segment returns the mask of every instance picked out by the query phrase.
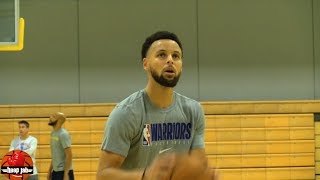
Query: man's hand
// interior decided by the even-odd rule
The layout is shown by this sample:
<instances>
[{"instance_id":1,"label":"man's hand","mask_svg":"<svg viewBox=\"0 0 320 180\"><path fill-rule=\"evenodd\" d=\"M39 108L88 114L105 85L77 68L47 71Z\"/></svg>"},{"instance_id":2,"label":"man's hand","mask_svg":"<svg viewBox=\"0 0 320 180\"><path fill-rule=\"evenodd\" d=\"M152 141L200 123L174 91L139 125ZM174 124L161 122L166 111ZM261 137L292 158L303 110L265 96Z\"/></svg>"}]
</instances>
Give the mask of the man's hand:
<instances>
[{"instance_id":1,"label":"man's hand","mask_svg":"<svg viewBox=\"0 0 320 180\"><path fill-rule=\"evenodd\" d=\"M47 175L47 180L51 180L51 176L52 176L50 171Z\"/></svg>"},{"instance_id":2,"label":"man's hand","mask_svg":"<svg viewBox=\"0 0 320 180\"><path fill-rule=\"evenodd\" d=\"M173 172L172 179L173 180L216 180L218 179L217 174L215 170L210 168L195 156L192 156L188 154L183 154L185 155L181 155L177 156L176 164Z\"/></svg>"},{"instance_id":3,"label":"man's hand","mask_svg":"<svg viewBox=\"0 0 320 180\"><path fill-rule=\"evenodd\" d=\"M176 156L175 154L163 154L165 155L161 155L155 158L151 165L146 169L145 174L143 178L143 180L170 180L175 166Z\"/></svg>"},{"instance_id":4,"label":"man's hand","mask_svg":"<svg viewBox=\"0 0 320 180\"><path fill-rule=\"evenodd\" d=\"M63 180L69 180L69 172L64 171L66 172L64 172Z\"/></svg>"}]
</instances>

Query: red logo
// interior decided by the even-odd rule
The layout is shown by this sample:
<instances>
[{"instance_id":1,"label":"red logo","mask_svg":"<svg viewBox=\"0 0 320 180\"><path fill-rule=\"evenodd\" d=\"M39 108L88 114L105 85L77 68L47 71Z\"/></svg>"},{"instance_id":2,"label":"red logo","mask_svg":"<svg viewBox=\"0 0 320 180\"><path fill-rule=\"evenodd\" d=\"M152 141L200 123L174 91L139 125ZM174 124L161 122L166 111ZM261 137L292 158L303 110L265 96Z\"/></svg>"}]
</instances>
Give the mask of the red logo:
<instances>
[{"instance_id":1,"label":"red logo","mask_svg":"<svg viewBox=\"0 0 320 180\"><path fill-rule=\"evenodd\" d=\"M8 178L11 180L26 180L29 176L29 175L33 173L33 163L32 159L26 152L19 150L14 150L9 152L2 158L1 169L1 174L3 174Z\"/></svg>"}]
</instances>

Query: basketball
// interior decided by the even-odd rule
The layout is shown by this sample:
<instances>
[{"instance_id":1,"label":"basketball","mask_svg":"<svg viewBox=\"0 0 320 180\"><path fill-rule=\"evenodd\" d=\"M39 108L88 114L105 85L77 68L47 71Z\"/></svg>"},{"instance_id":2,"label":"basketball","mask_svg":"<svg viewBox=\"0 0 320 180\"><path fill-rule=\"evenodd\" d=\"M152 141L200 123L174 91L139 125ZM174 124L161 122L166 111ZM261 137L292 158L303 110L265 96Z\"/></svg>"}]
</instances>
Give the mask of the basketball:
<instances>
[{"instance_id":1,"label":"basketball","mask_svg":"<svg viewBox=\"0 0 320 180\"><path fill-rule=\"evenodd\" d=\"M26 169L23 167L29 168L33 167L33 163L32 159L27 153L20 150L15 150L8 152L2 159L1 165L1 169L5 169L8 167L15 169L19 169L19 167L21 172L21 169ZM26 173L28 172L24 172L21 174L16 174L12 172L6 172L8 173L4 174L8 179L13 180L25 180L31 175Z\"/></svg>"}]
</instances>

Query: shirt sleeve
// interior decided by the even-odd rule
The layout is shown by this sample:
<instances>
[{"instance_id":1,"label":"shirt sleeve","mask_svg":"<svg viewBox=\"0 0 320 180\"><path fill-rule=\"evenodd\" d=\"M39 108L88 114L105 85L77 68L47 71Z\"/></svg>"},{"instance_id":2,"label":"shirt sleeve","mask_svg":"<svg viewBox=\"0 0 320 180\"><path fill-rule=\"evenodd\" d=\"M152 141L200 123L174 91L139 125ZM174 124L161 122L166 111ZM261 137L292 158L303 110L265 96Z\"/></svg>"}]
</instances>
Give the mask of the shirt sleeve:
<instances>
[{"instance_id":1,"label":"shirt sleeve","mask_svg":"<svg viewBox=\"0 0 320 180\"><path fill-rule=\"evenodd\" d=\"M13 139L10 144L10 146L9 151L15 150L14 149L14 143L15 139Z\"/></svg>"},{"instance_id":2,"label":"shirt sleeve","mask_svg":"<svg viewBox=\"0 0 320 180\"><path fill-rule=\"evenodd\" d=\"M63 148L65 149L69 147L71 147L71 140L70 136L68 132L63 133L61 134L59 140L60 138L60 142Z\"/></svg>"},{"instance_id":3,"label":"shirt sleeve","mask_svg":"<svg viewBox=\"0 0 320 180\"><path fill-rule=\"evenodd\" d=\"M198 105L195 112L196 112L195 119L195 123L194 121L195 127L195 132L193 141L191 147L191 149L198 148L205 148L205 144L204 140L205 134L205 119L204 112L202 107L199 102Z\"/></svg>"},{"instance_id":4,"label":"shirt sleeve","mask_svg":"<svg viewBox=\"0 0 320 180\"><path fill-rule=\"evenodd\" d=\"M103 139L101 149L105 151L110 151L117 154L121 155L125 157L128 155L129 147L130 149L131 142L134 136L135 128L136 124L134 124L134 119L133 114L128 107L118 106L116 106L114 110L111 113L107 121L106 125Z\"/></svg>"}]
</instances>

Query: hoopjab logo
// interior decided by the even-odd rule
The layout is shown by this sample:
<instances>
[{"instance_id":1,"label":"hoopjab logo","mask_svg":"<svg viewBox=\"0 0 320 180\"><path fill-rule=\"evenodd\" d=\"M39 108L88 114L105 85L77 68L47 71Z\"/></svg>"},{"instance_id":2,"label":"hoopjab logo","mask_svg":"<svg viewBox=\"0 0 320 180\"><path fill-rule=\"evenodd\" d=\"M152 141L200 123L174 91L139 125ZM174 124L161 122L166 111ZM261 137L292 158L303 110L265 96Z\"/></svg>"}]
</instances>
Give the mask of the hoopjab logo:
<instances>
[{"instance_id":1,"label":"hoopjab logo","mask_svg":"<svg viewBox=\"0 0 320 180\"><path fill-rule=\"evenodd\" d=\"M31 158L26 152L19 150L14 150L9 152L2 158L1 169L1 174L3 174L8 178L11 180L26 180L33 172L33 163Z\"/></svg>"}]
</instances>

